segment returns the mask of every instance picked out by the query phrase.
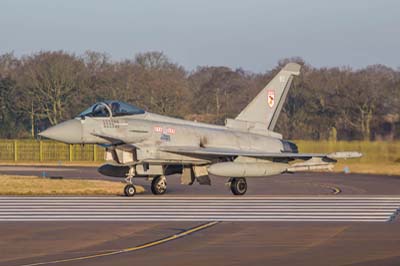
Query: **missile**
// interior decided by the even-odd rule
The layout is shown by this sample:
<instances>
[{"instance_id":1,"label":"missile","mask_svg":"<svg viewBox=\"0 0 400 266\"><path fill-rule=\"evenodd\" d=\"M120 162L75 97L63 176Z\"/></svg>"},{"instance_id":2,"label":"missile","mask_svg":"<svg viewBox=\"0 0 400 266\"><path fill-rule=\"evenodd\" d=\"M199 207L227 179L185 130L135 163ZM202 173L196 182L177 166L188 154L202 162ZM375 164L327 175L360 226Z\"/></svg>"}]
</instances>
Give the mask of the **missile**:
<instances>
[{"instance_id":1,"label":"missile","mask_svg":"<svg viewBox=\"0 0 400 266\"><path fill-rule=\"evenodd\" d=\"M208 168L208 172L213 175L227 177L259 177L275 175L280 174L286 171L289 165L285 163L276 163L272 162L266 163L254 162L256 163L244 162L243 163L237 162L223 162L221 163L217 163L212 165Z\"/></svg>"}]
</instances>

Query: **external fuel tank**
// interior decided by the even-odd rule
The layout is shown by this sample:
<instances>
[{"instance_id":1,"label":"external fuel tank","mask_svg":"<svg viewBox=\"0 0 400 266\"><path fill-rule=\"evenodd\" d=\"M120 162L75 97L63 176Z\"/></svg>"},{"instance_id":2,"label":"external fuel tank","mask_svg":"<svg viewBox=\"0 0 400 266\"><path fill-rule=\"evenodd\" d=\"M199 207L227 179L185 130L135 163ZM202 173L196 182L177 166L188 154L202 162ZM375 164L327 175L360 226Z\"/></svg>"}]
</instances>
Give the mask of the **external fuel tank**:
<instances>
[{"instance_id":1,"label":"external fuel tank","mask_svg":"<svg viewBox=\"0 0 400 266\"><path fill-rule=\"evenodd\" d=\"M217 163L212 165L208 168L208 172L213 175L227 177L260 177L273 175L280 174L286 171L289 165L285 163L279 163L271 162L267 163L259 162L223 162L221 163Z\"/></svg>"}]
</instances>

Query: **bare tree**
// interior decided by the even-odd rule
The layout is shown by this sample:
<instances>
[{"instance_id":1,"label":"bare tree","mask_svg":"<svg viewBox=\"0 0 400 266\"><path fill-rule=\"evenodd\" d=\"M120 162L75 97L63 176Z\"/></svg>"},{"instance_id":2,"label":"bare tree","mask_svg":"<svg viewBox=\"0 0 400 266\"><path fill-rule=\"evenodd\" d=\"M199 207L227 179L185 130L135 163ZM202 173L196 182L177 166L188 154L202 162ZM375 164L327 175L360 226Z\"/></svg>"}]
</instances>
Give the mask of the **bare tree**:
<instances>
[{"instance_id":1,"label":"bare tree","mask_svg":"<svg viewBox=\"0 0 400 266\"><path fill-rule=\"evenodd\" d=\"M385 133L383 123L391 123L389 133L396 138L400 138L400 131L394 128L400 128L399 116L400 110L400 69L396 70L380 65L370 66L357 70L346 67L316 68L307 64L300 58L290 58L279 61L276 67L262 73L255 73L223 66L200 66L189 74L182 66L173 62L162 52L150 52L137 54L132 60L111 61L107 54L89 51L80 56L61 51L54 52L41 52L19 58L10 53L0 54L0 121L2 125L0 135L4 137L27 136L35 134L35 124L56 124L75 115L95 102L110 99L122 100L156 113L222 124L227 117L235 117L273 76L288 62L294 61L303 65L302 74L295 79L279 120L276 130L288 138L317 139L374 139Z\"/></svg>"},{"instance_id":2,"label":"bare tree","mask_svg":"<svg viewBox=\"0 0 400 266\"><path fill-rule=\"evenodd\" d=\"M68 117L66 110L74 110L72 105L76 104L70 102L74 95L79 93L85 82L83 73L85 72L84 63L79 59L74 56L61 52L43 52L23 59L23 64L22 77L20 85L22 90L26 91L26 102L31 103L38 108L40 117L48 119L53 126ZM30 104L25 107L32 109Z\"/></svg>"}]
</instances>

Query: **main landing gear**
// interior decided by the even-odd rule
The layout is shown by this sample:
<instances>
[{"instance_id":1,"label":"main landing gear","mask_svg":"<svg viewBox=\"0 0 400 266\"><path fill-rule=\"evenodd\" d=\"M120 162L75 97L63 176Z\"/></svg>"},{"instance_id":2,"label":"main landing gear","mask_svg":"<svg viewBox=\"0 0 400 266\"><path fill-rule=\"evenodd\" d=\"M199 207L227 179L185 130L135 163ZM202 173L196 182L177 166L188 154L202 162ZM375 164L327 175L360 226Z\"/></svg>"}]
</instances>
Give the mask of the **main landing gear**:
<instances>
[{"instance_id":1,"label":"main landing gear","mask_svg":"<svg viewBox=\"0 0 400 266\"><path fill-rule=\"evenodd\" d=\"M230 181L230 186L231 192L235 195L243 195L246 193L247 189L247 183L245 178L231 178Z\"/></svg>"},{"instance_id":2,"label":"main landing gear","mask_svg":"<svg viewBox=\"0 0 400 266\"><path fill-rule=\"evenodd\" d=\"M153 178L151 185L151 190L154 195L161 195L165 193L167 189L166 177L164 176L157 176Z\"/></svg>"}]
</instances>

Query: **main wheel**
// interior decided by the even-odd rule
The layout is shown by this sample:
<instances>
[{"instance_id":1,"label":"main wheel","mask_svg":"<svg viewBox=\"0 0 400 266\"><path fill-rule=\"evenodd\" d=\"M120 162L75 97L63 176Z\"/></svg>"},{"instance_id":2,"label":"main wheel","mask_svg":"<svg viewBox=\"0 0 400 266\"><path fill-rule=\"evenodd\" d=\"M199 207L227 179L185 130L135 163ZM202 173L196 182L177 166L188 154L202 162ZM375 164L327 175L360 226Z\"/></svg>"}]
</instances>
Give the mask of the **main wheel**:
<instances>
[{"instance_id":1,"label":"main wheel","mask_svg":"<svg viewBox=\"0 0 400 266\"><path fill-rule=\"evenodd\" d=\"M129 184L125 186L124 190L124 194L129 197L133 197L136 193L136 188L133 186L135 185Z\"/></svg>"},{"instance_id":2,"label":"main wheel","mask_svg":"<svg viewBox=\"0 0 400 266\"><path fill-rule=\"evenodd\" d=\"M167 185L165 176L156 176L158 177L154 177L151 184L151 190L154 195L161 195L165 193L167 189Z\"/></svg>"},{"instance_id":3,"label":"main wheel","mask_svg":"<svg viewBox=\"0 0 400 266\"><path fill-rule=\"evenodd\" d=\"M243 195L246 193L247 189L247 183L245 178L232 178L231 181L230 187L233 194L236 195Z\"/></svg>"}]
</instances>

